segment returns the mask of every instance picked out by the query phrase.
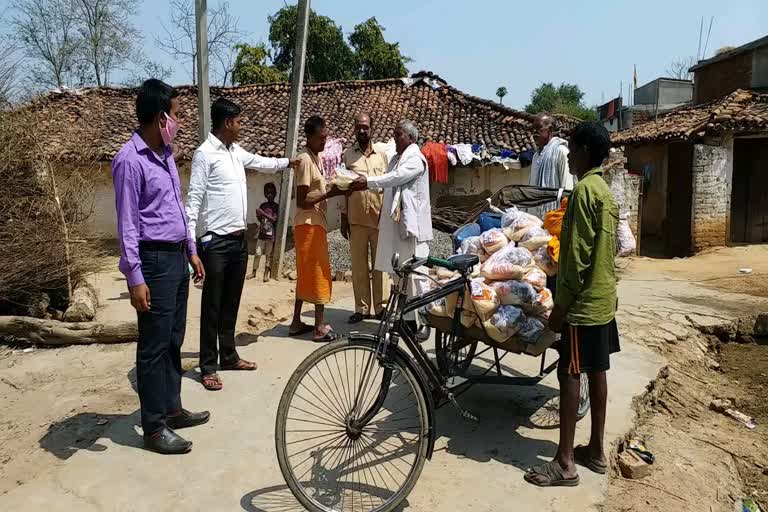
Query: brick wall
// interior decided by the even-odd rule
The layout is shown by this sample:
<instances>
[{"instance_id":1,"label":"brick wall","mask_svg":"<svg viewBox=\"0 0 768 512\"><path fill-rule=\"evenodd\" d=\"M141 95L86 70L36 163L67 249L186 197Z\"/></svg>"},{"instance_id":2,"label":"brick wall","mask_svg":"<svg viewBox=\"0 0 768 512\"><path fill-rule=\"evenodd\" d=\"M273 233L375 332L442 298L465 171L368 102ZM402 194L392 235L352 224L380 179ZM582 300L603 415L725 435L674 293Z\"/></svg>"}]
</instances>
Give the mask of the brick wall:
<instances>
[{"instance_id":1,"label":"brick wall","mask_svg":"<svg viewBox=\"0 0 768 512\"><path fill-rule=\"evenodd\" d=\"M693 161L693 170L692 233L691 248L694 253L713 247L719 247L727 244L731 188L732 162L732 145L726 144L718 146L695 144L694 148Z\"/></svg>"},{"instance_id":2,"label":"brick wall","mask_svg":"<svg viewBox=\"0 0 768 512\"><path fill-rule=\"evenodd\" d=\"M720 98L738 89L750 89L752 79L752 52L746 52L728 59L713 63L695 72L694 84L694 103L699 104Z\"/></svg>"},{"instance_id":3,"label":"brick wall","mask_svg":"<svg viewBox=\"0 0 768 512\"><path fill-rule=\"evenodd\" d=\"M629 173L626 168L627 160L623 153L620 149L614 149L604 167L605 171L604 177L615 196L619 206L620 214L627 214L629 223L633 233L637 238L638 234L638 212L639 202L640 176Z\"/></svg>"}]
</instances>

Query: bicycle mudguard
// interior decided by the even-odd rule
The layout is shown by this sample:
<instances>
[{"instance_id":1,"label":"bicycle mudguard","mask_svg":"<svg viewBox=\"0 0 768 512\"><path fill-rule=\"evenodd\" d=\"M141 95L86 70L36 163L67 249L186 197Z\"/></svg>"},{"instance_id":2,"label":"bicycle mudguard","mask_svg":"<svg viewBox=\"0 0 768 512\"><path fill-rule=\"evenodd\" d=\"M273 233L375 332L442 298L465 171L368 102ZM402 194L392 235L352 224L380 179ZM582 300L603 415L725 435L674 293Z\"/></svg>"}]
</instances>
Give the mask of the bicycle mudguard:
<instances>
[{"instance_id":1,"label":"bicycle mudguard","mask_svg":"<svg viewBox=\"0 0 768 512\"><path fill-rule=\"evenodd\" d=\"M409 355L399 346L391 347L390 345L389 350L395 350L394 357L399 358L417 377L421 390L426 398L427 404L429 430L427 436L428 447L427 448L427 459L431 460L436 439L435 416L435 406L432 392L429 386L428 378ZM349 334L362 339L378 344L380 340L377 335L356 332Z\"/></svg>"}]
</instances>

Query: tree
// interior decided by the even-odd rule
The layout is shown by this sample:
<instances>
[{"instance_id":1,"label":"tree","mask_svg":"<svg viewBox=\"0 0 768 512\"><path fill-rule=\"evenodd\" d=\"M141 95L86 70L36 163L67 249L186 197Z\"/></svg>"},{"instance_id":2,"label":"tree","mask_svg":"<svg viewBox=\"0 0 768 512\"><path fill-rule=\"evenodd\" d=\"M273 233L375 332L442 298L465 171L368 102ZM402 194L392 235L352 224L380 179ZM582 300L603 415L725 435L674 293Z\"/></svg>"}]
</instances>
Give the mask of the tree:
<instances>
[{"instance_id":1,"label":"tree","mask_svg":"<svg viewBox=\"0 0 768 512\"><path fill-rule=\"evenodd\" d=\"M241 85L259 83L281 82L287 81L288 77L287 73L281 71L267 63L270 57L270 53L265 44L261 43L253 46L244 43L236 45L237 55L232 72L232 83L235 85Z\"/></svg>"},{"instance_id":2,"label":"tree","mask_svg":"<svg viewBox=\"0 0 768 512\"><path fill-rule=\"evenodd\" d=\"M12 7L14 15L12 21L15 36L24 54L36 63L32 71L35 82L40 85L58 87L76 85L80 82L77 71L77 59L82 46L82 41L77 29L77 22L68 0L13 0Z\"/></svg>"},{"instance_id":3,"label":"tree","mask_svg":"<svg viewBox=\"0 0 768 512\"><path fill-rule=\"evenodd\" d=\"M312 9L310 13L307 40L307 49L305 73L307 82L318 82L353 79L357 78L354 52L346 43L341 27L337 26L329 17L317 15ZM297 6L287 6L267 18L270 24L269 39L274 51L274 65L280 71L289 72L292 66L295 43L295 29L297 21Z\"/></svg>"},{"instance_id":4,"label":"tree","mask_svg":"<svg viewBox=\"0 0 768 512\"><path fill-rule=\"evenodd\" d=\"M135 15L137 2L130 0L72 0L73 12L82 42L83 57L92 69L93 81L99 86L110 84L110 76L113 71L120 67L136 53L137 42L141 39L141 34L130 21L130 17Z\"/></svg>"},{"instance_id":5,"label":"tree","mask_svg":"<svg viewBox=\"0 0 768 512\"><path fill-rule=\"evenodd\" d=\"M586 107L582 101L585 93L581 91L578 85L564 83L557 87L550 82L544 83L533 91L531 97L531 103L525 107L526 112L534 114L543 112L563 114L579 118L585 120L597 120L597 115L595 109Z\"/></svg>"},{"instance_id":6,"label":"tree","mask_svg":"<svg viewBox=\"0 0 768 512\"><path fill-rule=\"evenodd\" d=\"M503 97L505 97L508 93L508 91L506 87L503 86L498 88L496 92L496 96L499 98L499 104L503 104Z\"/></svg>"},{"instance_id":7,"label":"tree","mask_svg":"<svg viewBox=\"0 0 768 512\"><path fill-rule=\"evenodd\" d=\"M673 61L665 68L665 73L669 79L670 78L684 80L690 80L693 78L693 74L689 72L689 69L697 63L697 59L692 56L684 58L680 58Z\"/></svg>"},{"instance_id":8,"label":"tree","mask_svg":"<svg viewBox=\"0 0 768 512\"><path fill-rule=\"evenodd\" d=\"M372 17L360 24L356 25L349 39L351 45L355 52L355 56L358 78L369 79L400 78L407 75L406 64L412 60L401 54L398 43L387 43L383 35L384 27L377 22L376 18Z\"/></svg>"},{"instance_id":9,"label":"tree","mask_svg":"<svg viewBox=\"0 0 768 512\"><path fill-rule=\"evenodd\" d=\"M207 29L209 61L218 78L221 85L226 85L231 76L235 58L235 46L244 34L239 28L239 20L229 12L229 6L227 2L222 2L216 7L208 9L208 25ZM170 28L163 24L164 35L155 37L155 41L158 47L176 59L181 59L189 66L192 83L196 84L196 60L197 56L196 41L196 28L194 0L170 0Z\"/></svg>"},{"instance_id":10,"label":"tree","mask_svg":"<svg viewBox=\"0 0 768 512\"><path fill-rule=\"evenodd\" d=\"M148 78L155 78L161 80L168 80L172 74L171 68L149 59L140 52L137 55L137 64L130 71L128 75L122 80L121 85L128 87L138 87Z\"/></svg>"},{"instance_id":11,"label":"tree","mask_svg":"<svg viewBox=\"0 0 768 512\"><path fill-rule=\"evenodd\" d=\"M0 49L0 112L9 106L16 95L18 75L20 60L16 53L15 48L11 45Z\"/></svg>"}]
</instances>

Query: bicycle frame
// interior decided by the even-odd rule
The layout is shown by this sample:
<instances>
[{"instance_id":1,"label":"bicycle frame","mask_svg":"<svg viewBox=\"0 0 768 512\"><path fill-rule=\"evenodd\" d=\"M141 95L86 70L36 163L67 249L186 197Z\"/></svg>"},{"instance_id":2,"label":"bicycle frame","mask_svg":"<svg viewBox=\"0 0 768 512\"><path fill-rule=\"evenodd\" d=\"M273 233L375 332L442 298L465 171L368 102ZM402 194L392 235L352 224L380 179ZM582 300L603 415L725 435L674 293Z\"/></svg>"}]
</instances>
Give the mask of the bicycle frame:
<instances>
[{"instance_id":1,"label":"bicycle frame","mask_svg":"<svg viewBox=\"0 0 768 512\"><path fill-rule=\"evenodd\" d=\"M441 287L414 298L407 298L406 288L409 276L415 271L398 273L400 279L397 285L393 284L389 300L378 333L379 344L376 351L377 360L385 369L380 390L377 398L368 410L357 420L351 421L349 427L354 431L360 431L375 417L386 399L392 378L390 346L397 346L401 337L417 365L425 374L432 388L446 396L450 393L445 387L446 380L437 367L430 359L423 347L416 339L416 335L404 319L404 315L417 310L435 301L455 293L459 294L456 311L453 322L453 332L457 332L461 311L464 290L468 281L465 273Z\"/></svg>"}]
</instances>

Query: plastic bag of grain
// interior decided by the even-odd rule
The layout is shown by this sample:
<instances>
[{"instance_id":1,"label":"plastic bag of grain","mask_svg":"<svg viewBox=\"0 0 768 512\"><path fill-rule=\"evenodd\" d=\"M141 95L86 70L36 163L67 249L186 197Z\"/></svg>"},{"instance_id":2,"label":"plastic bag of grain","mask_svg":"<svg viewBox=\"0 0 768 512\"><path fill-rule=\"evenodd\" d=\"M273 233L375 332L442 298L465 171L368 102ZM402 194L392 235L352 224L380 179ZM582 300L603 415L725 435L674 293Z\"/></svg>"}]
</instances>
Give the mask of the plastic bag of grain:
<instances>
[{"instance_id":1,"label":"plastic bag of grain","mask_svg":"<svg viewBox=\"0 0 768 512\"><path fill-rule=\"evenodd\" d=\"M490 256L482 265L481 270L481 274L489 279L498 280L521 279L526 272L533 264L533 258L531 252L524 248L518 248L510 244L503 249Z\"/></svg>"},{"instance_id":2,"label":"plastic bag of grain","mask_svg":"<svg viewBox=\"0 0 768 512\"><path fill-rule=\"evenodd\" d=\"M537 267L533 265L526 273L523 278L523 281L531 284L536 291L540 291L546 287L547 283L547 276L545 272Z\"/></svg>"},{"instance_id":3,"label":"plastic bag of grain","mask_svg":"<svg viewBox=\"0 0 768 512\"><path fill-rule=\"evenodd\" d=\"M543 245L536 250L533 254L533 258L536 266L546 273L550 277L557 275L558 269L558 264L554 262L548 251L548 245Z\"/></svg>"},{"instance_id":4,"label":"plastic bag of grain","mask_svg":"<svg viewBox=\"0 0 768 512\"><path fill-rule=\"evenodd\" d=\"M477 314L481 321L487 320L496 310L500 304L499 299L494 289L487 285L482 278L480 279L472 279L469 284L469 297L471 303L467 302L465 307Z\"/></svg>"},{"instance_id":5,"label":"plastic bag of grain","mask_svg":"<svg viewBox=\"0 0 768 512\"><path fill-rule=\"evenodd\" d=\"M360 176L354 172L341 167L336 167L336 173L331 182L332 185L341 190L348 190L353 181Z\"/></svg>"},{"instance_id":6,"label":"plastic bag of grain","mask_svg":"<svg viewBox=\"0 0 768 512\"><path fill-rule=\"evenodd\" d=\"M513 207L506 210L502 216L501 223L502 230L503 229L509 228L511 233L524 227L531 226L542 226L542 220L535 216L526 212L520 211L517 207Z\"/></svg>"},{"instance_id":7,"label":"plastic bag of grain","mask_svg":"<svg viewBox=\"0 0 768 512\"><path fill-rule=\"evenodd\" d=\"M543 227L532 227L527 229L523 235L520 238L518 242L518 246L526 248L532 252L536 251L539 247L547 245L552 237Z\"/></svg>"},{"instance_id":8,"label":"plastic bag of grain","mask_svg":"<svg viewBox=\"0 0 768 512\"><path fill-rule=\"evenodd\" d=\"M510 305L501 305L491 317L483 323L483 326L490 337L501 344L517 334L525 319L525 316L520 308Z\"/></svg>"},{"instance_id":9,"label":"plastic bag of grain","mask_svg":"<svg viewBox=\"0 0 768 512\"><path fill-rule=\"evenodd\" d=\"M526 316L519 329L517 334L521 340L526 344L535 344L546 330L546 327L542 321L534 317Z\"/></svg>"},{"instance_id":10,"label":"plastic bag of grain","mask_svg":"<svg viewBox=\"0 0 768 512\"><path fill-rule=\"evenodd\" d=\"M504 248L509 242L502 229L494 228L484 232L480 236L480 242L484 250L490 255Z\"/></svg>"},{"instance_id":11,"label":"plastic bag of grain","mask_svg":"<svg viewBox=\"0 0 768 512\"><path fill-rule=\"evenodd\" d=\"M460 246L458 250L458 254L466 254L479 255L480 251L483 250L480 236L471 236L464 239Z\"/></svg>"},{"instance_id":12,"label":"plastic bag of grain","mask_svg":"<svg viewBox=\"0 0 768 512\"><path fill-rule=\"evenodd\" d=\"M524 304L521 306L525 311L527 313L533 316L544 316L548 318L549 314L554 306L553 297L551 291L545 288L535 294L534 300L530 303Z\"/></svg>"},{"instance_id":13,"label":"plastic bag of grain","mask_svg":"<svg viewBox=\"0 0 768 512\"><path fill-rule=\"evenodd\" d=\"M626 257L634 254L636 250L636 240L629 225L626 213L620 219L617 226L616 239L617 256L622 257Z\"/></svg>"},{"instance_id":14,"label":"plastic bag of grain","mask_svg":"<svg viewBox=\"0 0 768 512\"><path fill-rule=\"evenodd\" d=\"M492 281L487 284L494 289L498 297L500 304L521 306L533 304L537 294L533 287L527 282L516 280L505 280L501 281Z\"/></svg>"}]
</instances>

